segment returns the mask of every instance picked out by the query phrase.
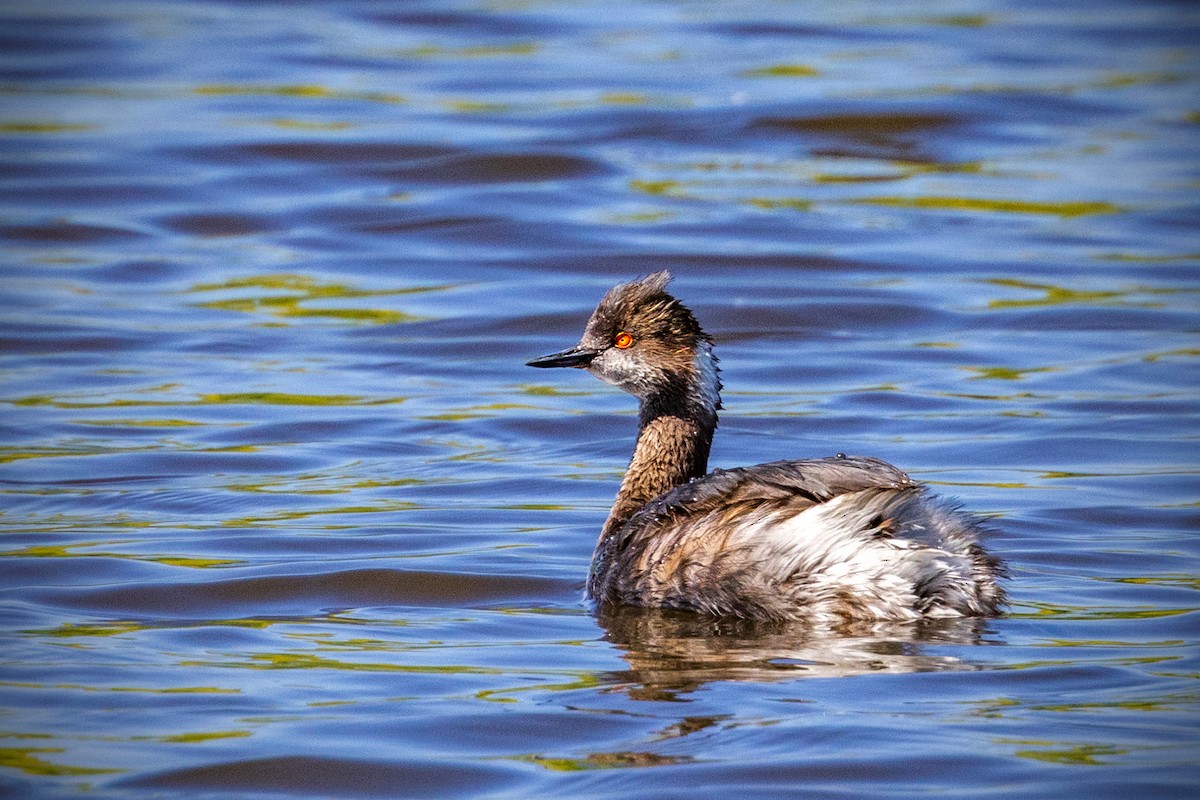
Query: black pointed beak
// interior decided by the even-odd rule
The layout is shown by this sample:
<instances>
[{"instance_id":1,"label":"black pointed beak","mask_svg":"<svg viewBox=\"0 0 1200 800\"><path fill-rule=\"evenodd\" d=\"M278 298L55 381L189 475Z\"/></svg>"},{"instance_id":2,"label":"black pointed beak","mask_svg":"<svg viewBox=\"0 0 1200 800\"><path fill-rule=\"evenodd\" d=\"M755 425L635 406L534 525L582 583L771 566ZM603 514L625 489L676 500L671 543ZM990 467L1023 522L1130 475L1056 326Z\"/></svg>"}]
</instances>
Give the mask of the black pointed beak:
<instances>
[{"instance_id":1,"label":"black pointed beak","mask_svg":"<svg viewBox=\"0 0 1200 800\"><path fill-rule=\"evenodd\" d=\"M527 362L527 366L542 368L561 367L572 367L583 368L588 366L598 353L598 351L578 346L560 352L540 357Z\"/></svg>"}]
</instances>

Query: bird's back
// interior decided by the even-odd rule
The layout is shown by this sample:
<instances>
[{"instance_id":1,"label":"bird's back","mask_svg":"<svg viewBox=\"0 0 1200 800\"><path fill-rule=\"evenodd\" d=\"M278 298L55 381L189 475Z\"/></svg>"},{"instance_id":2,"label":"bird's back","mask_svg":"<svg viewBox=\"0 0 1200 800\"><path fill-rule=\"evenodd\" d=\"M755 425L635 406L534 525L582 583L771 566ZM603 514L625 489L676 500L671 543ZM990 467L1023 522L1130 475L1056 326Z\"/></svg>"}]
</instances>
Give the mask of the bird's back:
<instances>
[{"instance_id":1,"label":"bird's back","mask_svg":"<svg viewBox=\"0 0 1200 800\"><path fill-rule=\"evenodd\" d=\"M776 462L712 473L671 490L651 502L598 544L589 581L589 594L598 601L689 609L719 615L832 622L850 619L915 619L923 616L992 614L1005 601L996 580L1004 573L1001 564L977 544L980 522L931 496L925 488L894 467L878 459L840 456L834 458Z\"/></svg>"}]
</instances>

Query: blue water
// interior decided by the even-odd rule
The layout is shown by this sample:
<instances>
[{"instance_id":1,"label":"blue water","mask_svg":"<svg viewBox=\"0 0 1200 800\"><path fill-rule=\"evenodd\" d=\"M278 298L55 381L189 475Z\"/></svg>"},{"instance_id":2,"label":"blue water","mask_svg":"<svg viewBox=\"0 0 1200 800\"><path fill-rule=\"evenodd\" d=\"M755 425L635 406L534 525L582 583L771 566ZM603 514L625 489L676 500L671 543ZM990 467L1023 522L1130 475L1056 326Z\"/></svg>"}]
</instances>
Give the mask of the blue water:
<instances>
[{"instance_id":1,"label":"blue water","mask_svg":"<svg viewBox=\"0 0 1200 800\"><path fill-rule=\"evenodd\" d=\"M1187 2L771 3L629 2L7 2L0 14L0 794L10 797L729 797L1189 797L1200 780L1197 493L1200 57L1200 14ZM612 283L663 268L716 341L727 391L712 467L851 452L884 457L990 520L990 547L1011 564L1013 606L1005 617L830 634L624 609L595 614L580 599L592 547L627 460L637 420L633 399L582 374L534 372L523 361L574 344L594 303Z\"/></svg>"}]
</instances>

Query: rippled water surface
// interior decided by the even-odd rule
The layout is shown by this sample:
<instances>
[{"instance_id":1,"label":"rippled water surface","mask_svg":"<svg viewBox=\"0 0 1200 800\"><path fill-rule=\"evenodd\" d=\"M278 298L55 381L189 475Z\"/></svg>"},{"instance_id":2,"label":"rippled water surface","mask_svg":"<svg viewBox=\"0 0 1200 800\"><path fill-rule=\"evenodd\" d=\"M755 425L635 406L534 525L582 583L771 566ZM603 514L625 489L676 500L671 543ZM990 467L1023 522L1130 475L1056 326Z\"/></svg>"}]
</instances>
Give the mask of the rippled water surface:
<instances>
[{"instance_id":1,"label":"rippled water surface","mask_svg":"<svg viewBox=\"0 0 1200 800\"><path fill-rule=\"evenodd\" d=\"M666 797L1187 796L1200 779L1197 502L1199 14L1190 4L1127 2L565 2L26 2L0 8L0 303L0 556L0 793L14 797ZM993 521L991 547L1011 562L1013 607L1004 618L826 633L624 610L594 614L580 599L592 546L627 459L636 423L634 400L579 373L530 371L523 361L574 343L593 304L611 283L662 268L716 339L727 392L713 467L850 452L883 456Z\"/></svg>"}]
</instances>

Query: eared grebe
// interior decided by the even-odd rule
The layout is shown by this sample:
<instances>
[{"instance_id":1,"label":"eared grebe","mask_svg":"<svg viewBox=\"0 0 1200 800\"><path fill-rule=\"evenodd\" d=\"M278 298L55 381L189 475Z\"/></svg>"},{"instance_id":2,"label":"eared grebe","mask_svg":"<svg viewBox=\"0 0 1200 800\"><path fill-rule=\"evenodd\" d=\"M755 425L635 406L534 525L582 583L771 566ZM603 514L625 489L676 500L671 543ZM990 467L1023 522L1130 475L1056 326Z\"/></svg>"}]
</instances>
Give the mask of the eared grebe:
<instances>
[{"instance_id":1,"label":"eared grebe","mask_svg":"<svg viewBox=\"0 0 1200 800\"><path fill-rule=\"evenodd\" d=\"M997 580L1005 575L1003 564L979 545L980 521L931 496L926 488L883 460L839 454L831 458L775 462L706 474L710 445L717 422L721 385L711 342L689 310L665 290L670 274L661 272L610 289L591 316L578 346L528 362L529 367L579 367L639 398L639 429L634 453L595 550L587 586L588 596L597 602L692 610L714 615L764 619L793 619L827 623L843 620L910 620L927 617L995 614L1006 600Z\"/></svg>"}]
</instances>

